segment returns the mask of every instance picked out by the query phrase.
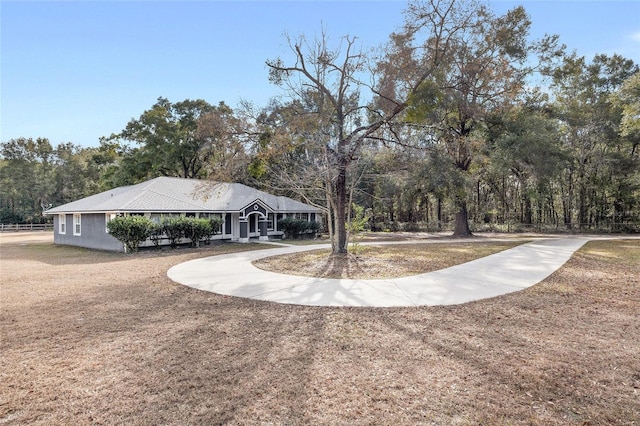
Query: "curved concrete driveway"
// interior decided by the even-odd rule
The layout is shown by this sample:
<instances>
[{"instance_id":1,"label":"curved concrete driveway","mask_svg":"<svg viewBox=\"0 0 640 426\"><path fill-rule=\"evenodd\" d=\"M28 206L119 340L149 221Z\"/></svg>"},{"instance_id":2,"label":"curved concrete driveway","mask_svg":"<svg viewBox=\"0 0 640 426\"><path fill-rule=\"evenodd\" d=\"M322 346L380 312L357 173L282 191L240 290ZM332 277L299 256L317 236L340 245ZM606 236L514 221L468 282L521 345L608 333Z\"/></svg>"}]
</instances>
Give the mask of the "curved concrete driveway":
<instances>
[{"instance_id":1,"label":"curved concrete driveway","mask_svg":"<svg viewBox=\"0 0 640 426\"><path fill-rule=\"evenodd\" d=\"M328 245L292 246L222 255L193 260L172 267L167 273L170 279L190 287L220 294L290 304L320 306L352 306L385 307L453 305L497 296L521 290L540 282L564 264L574 252L584 245L591 238L571 237L537 240L473 261L434 272L393 279L361 280L345 279L327 279L297 276L264 271L252 265L252 261L266 257L328 247Z\"/></svg>"}]
</instances>

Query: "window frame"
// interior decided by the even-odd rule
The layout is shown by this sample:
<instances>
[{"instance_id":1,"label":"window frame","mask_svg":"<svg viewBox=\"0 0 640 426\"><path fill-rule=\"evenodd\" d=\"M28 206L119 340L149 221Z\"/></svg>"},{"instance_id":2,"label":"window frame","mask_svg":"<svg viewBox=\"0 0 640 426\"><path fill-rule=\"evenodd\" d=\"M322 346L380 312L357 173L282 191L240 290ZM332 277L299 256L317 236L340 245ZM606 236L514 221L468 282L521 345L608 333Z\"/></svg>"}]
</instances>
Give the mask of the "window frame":
<instances>
[{"instance_id":1,"label":"window frame","mask_svg":"<svg viewBox=\"0 0 640 426\"><path fill-rule=\"evenodd\" d=\"M73 216L73 235L76 236L81 236L82 220L82 215L79 213L74 213Z\"/></svg>"},{"instance_id":2,"label":"window frame","mask_svg":"<svg viewBox=\"0 0 640 426\"><path fill-rule=\"evenodd\" d=\"M273 213L268 213L267 218L267 222L268 222L267 226L267 230L269 231L273 231L275 228L274 226L275 222L275 214Z\"/></svg>"},{"instance_id":3,"label":"window frame","mask_svg":"<svg viewBox=\"0 0 640 426\"><path fill-rule=\"evenodd\" d=\"M62 235L66 235L66 214L59 214L58 217L58 234Z\"/></svg>"}]
</instances>

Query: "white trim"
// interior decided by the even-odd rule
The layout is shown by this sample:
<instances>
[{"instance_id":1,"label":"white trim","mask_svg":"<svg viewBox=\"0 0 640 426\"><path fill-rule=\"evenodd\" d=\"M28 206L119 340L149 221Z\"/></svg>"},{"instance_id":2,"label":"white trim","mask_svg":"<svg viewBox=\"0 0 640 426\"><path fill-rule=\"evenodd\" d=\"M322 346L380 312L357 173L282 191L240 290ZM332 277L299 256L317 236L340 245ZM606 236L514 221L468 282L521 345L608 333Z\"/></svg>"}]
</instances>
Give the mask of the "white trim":
<instances>
[{"instance_id":1,"label":"white trim","mask_svg":"<svg viewBox=\"0 0 640 426\"><path fill-rule=\"evenodd\" d=\"M74 213L73 216L73 235L76 236L81 236L81 219L82 215L79 213Z\"/></svg>"},{"instance_id":2,"label":"white trim","mask_svg":"<svg viewBox=\"0 0 640 426\"><path fill-rule=\"evenodd\" d=\"M67 234L66 233L66 214L58 214L58 234L63 235Z\"/></svg>"}]
</instances>

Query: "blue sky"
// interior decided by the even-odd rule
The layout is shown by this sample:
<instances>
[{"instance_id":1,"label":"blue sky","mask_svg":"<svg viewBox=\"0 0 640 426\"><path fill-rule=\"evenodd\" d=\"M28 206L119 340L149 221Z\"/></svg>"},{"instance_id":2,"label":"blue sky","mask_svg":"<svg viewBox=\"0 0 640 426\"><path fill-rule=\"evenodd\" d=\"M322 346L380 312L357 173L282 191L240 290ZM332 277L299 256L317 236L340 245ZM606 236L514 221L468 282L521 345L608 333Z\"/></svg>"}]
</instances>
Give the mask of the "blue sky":
<instances>
[{"instance_id":1,"label":"blue sky","mask_svg":"<svg viewBox=\"0 0 640 426\"><path fill-rule=\"evenodd\" d=\"M98 146L100 137L121 131L130 119L138 117L161 96L175 102L187 99L203 99L213 104L223 101L234 108L242 98L260 108L271 98L283 92L269 83L265 60L287 54L283 33L313 35L319 32L322 23L331 37L337 38L346 34L358 36L367 48L383 44L390 33L401 25L406 1L179 1L2 1L0 5L1 32L0 81L0 138L2 142L19 137L47 137L54 144L69 142L84 146ZM590 59L597 53L618 53L640 64L640 1L551 1L533 0L517 1L496 0L489 2L498 13L522 3L531 16L533 38L547 33L558 34L569 49Z\"/></svg>"}]
</instances>

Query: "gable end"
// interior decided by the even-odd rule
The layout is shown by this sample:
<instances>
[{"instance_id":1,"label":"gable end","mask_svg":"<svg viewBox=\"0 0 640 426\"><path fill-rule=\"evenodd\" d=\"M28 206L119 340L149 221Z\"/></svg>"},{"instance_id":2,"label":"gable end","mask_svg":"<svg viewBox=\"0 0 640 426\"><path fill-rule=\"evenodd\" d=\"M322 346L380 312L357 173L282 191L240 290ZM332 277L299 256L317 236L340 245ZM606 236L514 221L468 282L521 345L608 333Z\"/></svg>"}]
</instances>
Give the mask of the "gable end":
<instances>
[{"instance_id":1,"label":"gable end","mask_svg":"<svg viewBox=\"0 0 640 426\"><path fill-rule=\"evenodd\" d=\"M254 213L259 213L262 217L266 217L269 213L273 213L273 210L266 205L265 203L258 199L242 209L241 213L241 217L244 218Z\"/></svg>"}]
</instances>

